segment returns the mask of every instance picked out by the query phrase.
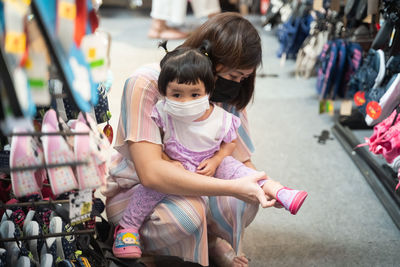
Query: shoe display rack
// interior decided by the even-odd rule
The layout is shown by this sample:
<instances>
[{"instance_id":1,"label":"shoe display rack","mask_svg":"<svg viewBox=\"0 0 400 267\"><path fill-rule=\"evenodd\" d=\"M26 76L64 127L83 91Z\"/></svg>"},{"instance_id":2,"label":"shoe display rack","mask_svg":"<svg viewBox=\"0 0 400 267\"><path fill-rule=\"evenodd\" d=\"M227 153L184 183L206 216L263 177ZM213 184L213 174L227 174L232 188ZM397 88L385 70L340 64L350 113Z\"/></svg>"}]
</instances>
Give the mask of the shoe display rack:
<instances>
[{"instance_id":1,"label":"shoe display rack","mask_svg":"<svg viewBox=\"0 0 400 267\"><path fill-rule=\"evenodd\" d=\"M331 130L335 136L353 161L360 170L368 183L373 190L380 201L385 208L395 224L400 230L400 192L395 190L397 182L397 174L385 163L381 163L375 158L371 154L366 147L360 147L355 149L360 143L360 141L355 134L354 130L364 130L368 127L362 127L363 122L358 120L357 115L357 111L353 111L352 115L354 119L345 118L347 122L343 123L343 117L335 116L334 125Z\"/></svg>"}]
</instances>

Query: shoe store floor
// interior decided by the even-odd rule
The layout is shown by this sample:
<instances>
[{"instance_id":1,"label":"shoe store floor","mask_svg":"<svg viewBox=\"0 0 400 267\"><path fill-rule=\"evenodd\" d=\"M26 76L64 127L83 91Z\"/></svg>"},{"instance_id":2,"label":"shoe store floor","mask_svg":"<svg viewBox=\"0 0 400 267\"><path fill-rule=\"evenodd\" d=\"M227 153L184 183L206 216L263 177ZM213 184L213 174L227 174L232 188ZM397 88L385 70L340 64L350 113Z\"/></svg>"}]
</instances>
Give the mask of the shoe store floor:
<instances>
[{"instance_id":1,"label":"shoe store floor","mask_svg":"<svg viewBox=\"0 0 400 267\"><path fill-rule=\"evenodd\" d=\"M315 78L301 79L294 77L294 60L287 60L283 68L275 55L278 48L278 42L273 33L262 30L260 16L248 17L260 31L263 47L263 66L258 72L254 102L248 109L252 137L256 147L253 160L257 168L264 171L272 178L292 188L306 190L309 195L298 214L294 216L283 209L261 209L252 224L247 228L244 240L244 253L251 259L250 266L399 266L400 232L359 170L330 131L334 120L329 114L318 114L319 105L315 89ZM158 40L147 39L147 34L151 21L148 10L132 10L113 8L103 8L101 12L100 27L112 34L111 59L111 67L113 74L113 84L109 97L109 102L112 115L111 124L116 132L123 86L126 78L138 67L144 64L159 61L164 54L163 50L157 48ZM185 26L188 31L204 22L188 15ZM333 138L324 144L318 143L318 137L323 130L328 130ZM172 41L168 43L171 49L182 41Z\"/></svg>"}]
</instances>

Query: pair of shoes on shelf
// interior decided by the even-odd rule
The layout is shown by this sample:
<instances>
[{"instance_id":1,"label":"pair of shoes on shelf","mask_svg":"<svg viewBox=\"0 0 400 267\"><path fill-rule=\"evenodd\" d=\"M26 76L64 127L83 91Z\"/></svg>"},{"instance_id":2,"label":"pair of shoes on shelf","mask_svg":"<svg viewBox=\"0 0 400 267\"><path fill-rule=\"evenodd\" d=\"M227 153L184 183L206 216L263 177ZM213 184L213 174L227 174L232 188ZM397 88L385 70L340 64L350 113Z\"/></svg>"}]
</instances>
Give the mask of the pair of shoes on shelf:
<instances>
[{"instance_id":1,"label":"pair of shoes on shelf","mask_svg":"<svg viewBox=\"0 0 400 267\"><path fill-rule=\"evenodd\" d=\"M43 119L42 128L43 135L39 140L29 135L14 135L11 143L10 164L11 167L25 167L35 165L40 165L65 164L65 166L47 168L48 179L53 194L58 195L76 189L97 188L104 184L108 170L111 145L103 133L99 131L95 122L89 115L80 113L77 120L71 123L71 129L59 118L54 110L50 109L46 113ZM46 178L46 169L42 168L37 170L11 171L12 189L17 198L28 196L34 194L41 194L42 183ZM83 135L65 136L54 134L60 131L65 131L87 133ZM68 164L77 161L86 163L75 167L68 166ZM20 129L16 129L16 132L25 132Z\"/></svg>"},{"instance_id":2,"label":"pair of shoes on shelf","mask_svg":"<svg viewBox=\"0 0 400 267\"><path fill-rule=\"evenodd\" d=\"M365 120L368 125L375 125L383 120L391 114L391 113L400 102L400 74L399 76L400 68L400 56L392 56L383 67L385 73L384 77L379 85L372 88L366 96L367 103L366 108L366 113Z\"/></svg>"}]
</instances>

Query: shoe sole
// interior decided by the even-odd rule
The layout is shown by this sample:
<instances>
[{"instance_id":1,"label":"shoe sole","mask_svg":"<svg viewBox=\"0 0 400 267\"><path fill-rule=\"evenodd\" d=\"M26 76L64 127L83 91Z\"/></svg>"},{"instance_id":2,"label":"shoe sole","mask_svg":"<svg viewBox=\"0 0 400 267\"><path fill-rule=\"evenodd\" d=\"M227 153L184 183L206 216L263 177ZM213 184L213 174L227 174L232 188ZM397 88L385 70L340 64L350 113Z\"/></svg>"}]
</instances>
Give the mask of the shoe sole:
<instances>
[{"instance_id":1,"label":"shoe sole","mask_svg":"<svg viewBox=\"0 0 400 267\"><path fill-rule=\"evenodd\" d=\"M298 193L293 200L289 208L289 211L292 213L290 214L296 215L298 211L301 207L304 201L308 195L308 193L304 191L302 191Z\"/></svg>"},{"instance_id":2,"label":"shoe sole","mask_svg":"<svg viewBox=\"0 0 400 267\"><path fill-rule=\"evenodd\" d=\"M114 252L114 251L113 249L113 253L115 257L120 258L141 258L141 254L135 253L122 253Z\"/></svg>"}]
</instances>

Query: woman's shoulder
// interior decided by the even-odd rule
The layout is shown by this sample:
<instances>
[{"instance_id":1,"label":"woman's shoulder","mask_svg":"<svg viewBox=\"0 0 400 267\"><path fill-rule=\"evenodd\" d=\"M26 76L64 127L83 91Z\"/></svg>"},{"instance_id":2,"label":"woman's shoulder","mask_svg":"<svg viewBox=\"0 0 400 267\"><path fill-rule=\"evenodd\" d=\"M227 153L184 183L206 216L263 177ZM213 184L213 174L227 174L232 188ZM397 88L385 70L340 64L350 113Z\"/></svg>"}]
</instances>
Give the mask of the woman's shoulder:
<instances>
[{"instance_id":1,"label":"woman's shoulder","mask_svg":"<svg viewBox=\"0 0 400 267\"><path fill-rule=\"evenodd\" d=\"M136 79L134 80L141 79L151 81L157 81L160 71L159 63L150 63L152 64L147 64L142 66L137 69L129 76L127 80L129 80Z\"/></svg>"},{"instance_id":2,"label":"woman's shoulder","mask_svg":"<svg viewBox=\"0 0 400 267\"><path fill-rule=\"evenodd\" d=\"M155 63L144 65L135 70L126 80L125 83L124 90L128 92L132 90L136 91L137 90L141 90L150 92L154 92L154 94L158 94L157 84L160 68L158 63Z\"/></svg>"}]
</instances>

